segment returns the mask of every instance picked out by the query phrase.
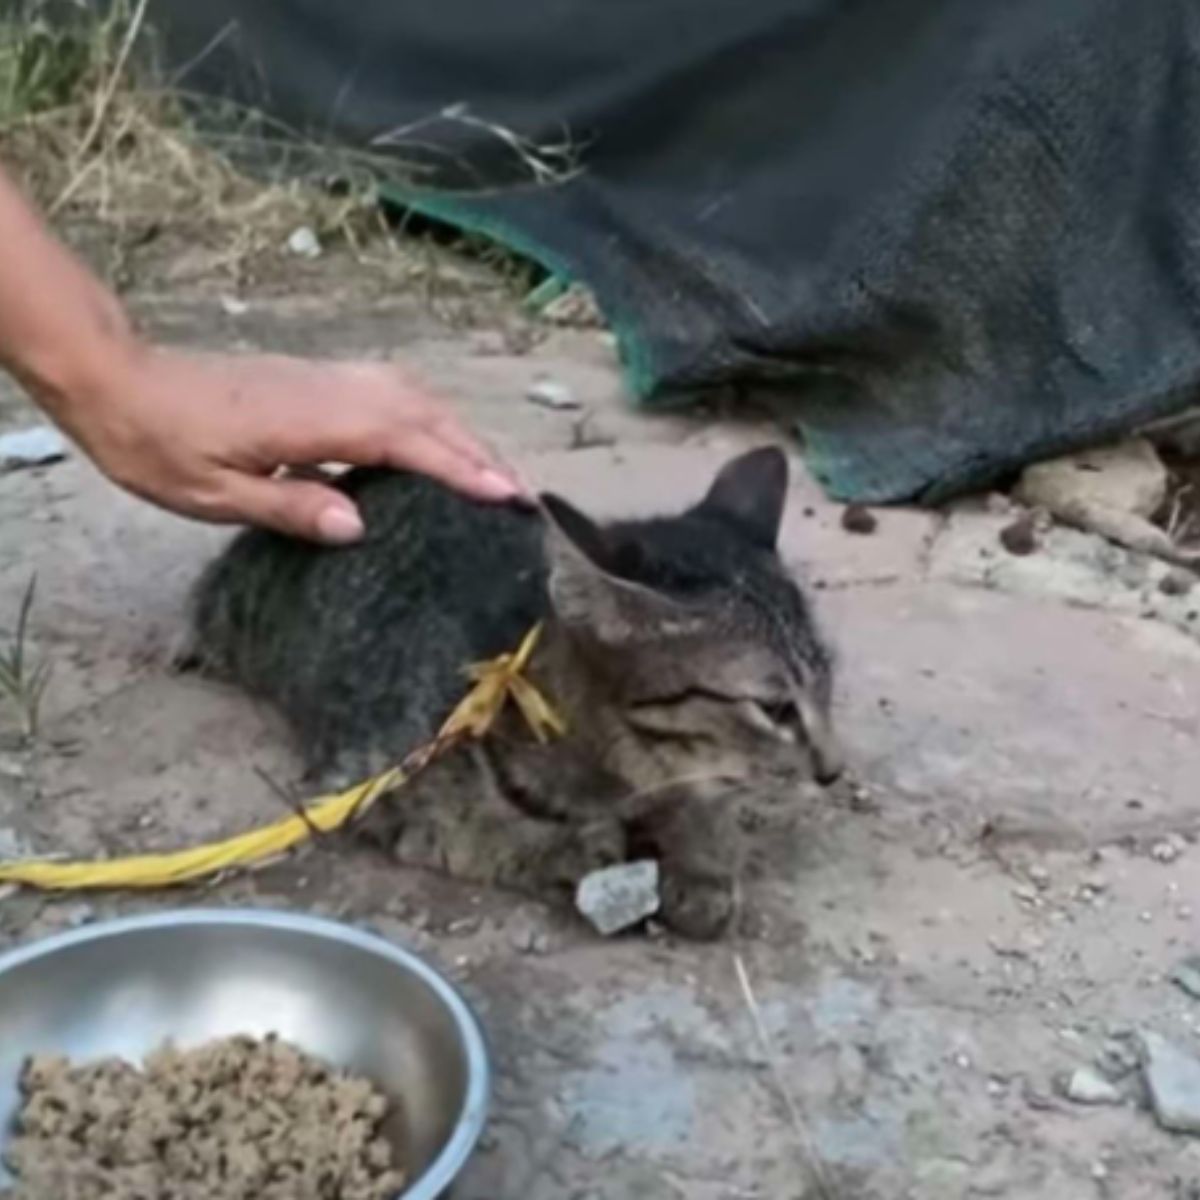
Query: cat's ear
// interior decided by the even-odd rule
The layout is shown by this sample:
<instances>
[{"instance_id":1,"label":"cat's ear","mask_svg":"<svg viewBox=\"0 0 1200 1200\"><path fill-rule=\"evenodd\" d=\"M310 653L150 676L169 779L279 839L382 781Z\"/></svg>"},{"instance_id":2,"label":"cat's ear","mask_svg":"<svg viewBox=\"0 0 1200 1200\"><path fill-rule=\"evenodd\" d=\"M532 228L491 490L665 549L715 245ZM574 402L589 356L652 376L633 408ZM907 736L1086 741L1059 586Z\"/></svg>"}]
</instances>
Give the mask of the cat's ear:
<instances>
[{"instance_id":1,"label":"cat's ear","mask_svg":"<svg viewBox=\"0 0 1200 1200\"><path fill-rule=\"evenodd\" d=\"M551 540L562 539L594 566L605 572L613 571L615 556L614 549L605 531L588 517L564 499L549 493L542 493L540 500L547 517L550 530Z\"/></svg>"},{"instance_id":2,"label":"cat's ear","mask_svg":"<svg viewBox=\"0 0 1200 1200\"><path fill-rule=\"evenodd\" d=\"M786 455L778 447L770 446L748 452L732 460L721 469L705 497L694 510L698 513L718 517L732 524L759 547L772 550L776 548L787 497L789 474Z\"/></svg>"},{"instance_id":3,"label":"cat's ear","mask_svg":"<svg viewBox=\"0 0 1200 1200\"><path fill-rule=\"evenodd\" d=\"M630 548L618 545L610 534L561 498L545 495L540 498L547 519L546 550L551 604L557 618L577 635L608 650L642 645L689 632L697 626L698 617L685 606L652 589L619 577L618 568Z\"/></svg>"}]
</instances>

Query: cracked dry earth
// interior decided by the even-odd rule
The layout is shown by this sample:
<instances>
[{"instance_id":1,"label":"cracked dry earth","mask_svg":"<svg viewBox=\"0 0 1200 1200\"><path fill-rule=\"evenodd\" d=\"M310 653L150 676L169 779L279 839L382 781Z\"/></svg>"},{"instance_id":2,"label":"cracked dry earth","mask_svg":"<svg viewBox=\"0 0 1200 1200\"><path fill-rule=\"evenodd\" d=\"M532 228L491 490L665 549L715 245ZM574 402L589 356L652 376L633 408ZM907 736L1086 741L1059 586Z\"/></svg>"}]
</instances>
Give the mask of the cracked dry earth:
<instances>
[{"instance_id":1,"label":"cracked dry earth","mask_svg":"<svg viewBox=\"0 0 1200 1200\"><path fill-rule=\"evenodd\" d=\"M1120 1104L1082 1105L1063 1096L1063 1080L1081 1067L1114 1063L1129 1034L1148 1028L1200 1052L1200 1003L1169 980L1173 967L1200 948L1200 647L1185 609L1156 617L1132 561L1067 530L1017 567L996 544L997 513L976 502L947 515L885 510L870 536L850 533L798 464L785 550L805 567L842 660L838 720L863 786L853 804L831 800L806 812L778 874L751 889L739 937L719 947L678 944L654 933L601 942L568 913L394 867L340 842L219 887L156 897L53 900L19 893L0 900L0 945L118 912L178 904L258 904L299 908L362 923L433 958L464 985L490 1030L499 1069L493 1121L461 1188L461 1200L724 1200L820 1197L779 1082L799 1107L831 1196L856 1200L958 1200L962 1198L1192 1200L1200 1194L1200 1140L1161 1130L1147 1106L1136 1070L1117 1077ZM296 769L277 723L236 694L167 672L188 584L224 534L179 522L120 495L77 459L0 477L0 625L10 625L30 573L37 572L36 645L55 665L36 750L0 752L0 845L91 854L179 844L231 833L280 813L258 769L286 783ZM374 295L331 257L229 314L214 284L132 299L162 335L194 344L407 355L538 481L606 513L641 511L691 498L731 449L773 434L754 426L636 416L623 399L610 343L602 334L560 330L531 340L497 309L465 330L440 324L414 300ZM540 376L564 385L589 415L535 406L523 397ZM0 430L28 425L34 416L10 390L0 398ZM754 1000L752 1012L735 967L739 956Z\"/></svg>"}]
</instances>

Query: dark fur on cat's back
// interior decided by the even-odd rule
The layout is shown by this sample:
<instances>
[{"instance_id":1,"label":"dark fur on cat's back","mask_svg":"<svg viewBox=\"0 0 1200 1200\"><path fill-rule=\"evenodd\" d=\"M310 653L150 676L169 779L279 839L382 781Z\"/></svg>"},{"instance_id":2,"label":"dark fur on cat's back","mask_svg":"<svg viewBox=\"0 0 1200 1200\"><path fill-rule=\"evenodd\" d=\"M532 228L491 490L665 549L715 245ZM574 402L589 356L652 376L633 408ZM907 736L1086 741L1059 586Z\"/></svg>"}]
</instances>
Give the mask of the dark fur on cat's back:
<instances>
[{"instance_id":1,"label":"dark fur on cat's back","mask_svg":"<svg viewBox=\"0 0 1200 1200\"><path fill-rule=\"evenodd\" d=\"M206 664L275 703L293 726L307 763L318 778L351 777L392 761L431 736L466 691L465 665L512 650L544 611L545 575L540 522L530 511L470 503L421 476L372 469L352 472L341 483L360 507L368 533L360 544L331 552L265 531L249 531L239 536L201 582L196 599L197 648Z\"/></svg>"},{"instance_id":2,"label":"dark fur on cat's back","mask_svg":"<svg viewBox=\"0 0 1200 1200\"><path fill-rule=\"evenodd\" d=\"M479 749L454 754L387 803L388 834L401 858L473 877L529 886L571 883L593 866L651 852L663 862L665 907L694 932L711 932L725 914L734 858L734 792L835 770L828 721L830 662L803 596L774 550L787 489L786 459L775 449L736 458L722 471L703 501L676 516L598 526L562 500L545 496L543 512L475 504L420 476L376 470L353 471L340 483L361 508L369 535L358 546L330 551L262 531L242 533L204 575L195 598L196 649L203 664L274 703L291 723L313 773L329 781L349 782L390 764L431 736L467 689L463 666L512 650L536 620L546 625L529 673L569 722L568 737L543 748L509 715Z\"/></svg>"}]
</instances>

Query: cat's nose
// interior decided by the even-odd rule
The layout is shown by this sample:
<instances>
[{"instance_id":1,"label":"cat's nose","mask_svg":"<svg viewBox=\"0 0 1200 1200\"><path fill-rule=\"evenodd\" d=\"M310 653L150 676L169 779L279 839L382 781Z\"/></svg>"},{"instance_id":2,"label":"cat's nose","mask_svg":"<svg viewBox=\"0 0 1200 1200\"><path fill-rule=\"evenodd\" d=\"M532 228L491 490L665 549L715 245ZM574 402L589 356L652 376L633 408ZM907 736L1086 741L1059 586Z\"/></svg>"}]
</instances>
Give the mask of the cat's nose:
<instances>
[{"instance_id":1,"label":"cat's nose","mask_svg":"<svg viewBox=\"0 0 1200 1200\"><path fill-rule=\"evenodd\" d=\"M818 783L825 785L835 782L844 772L845 760L838 740L834 732L827 713L817 706L801 698L797 705L801 715L804 732L808 744L813 774Z\"/></svg>"},{"instance_id":2,"label":"cat's nose","mask_svg":"<svg viewBox=\"0 0 1200 1200\"><path fill-rule=\"evenodd\" d=\"M816 781L823 786L828 786L835 782L843 775L845 767L844 762L840 756L834 757L827 757L827 752L817 750L814 746L813 753L813 770Z\"/></svg>"}]
</instances>

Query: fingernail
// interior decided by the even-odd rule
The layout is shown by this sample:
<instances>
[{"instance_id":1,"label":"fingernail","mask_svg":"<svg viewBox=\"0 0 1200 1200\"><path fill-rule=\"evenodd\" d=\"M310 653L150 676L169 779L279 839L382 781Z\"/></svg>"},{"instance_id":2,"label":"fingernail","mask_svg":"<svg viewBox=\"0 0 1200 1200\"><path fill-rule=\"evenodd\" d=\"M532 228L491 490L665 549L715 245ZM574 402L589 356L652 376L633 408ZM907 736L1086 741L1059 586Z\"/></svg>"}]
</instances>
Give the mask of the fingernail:
<instances>
[{"instance_id":1,"label":"fingernail","mask_svg":"<svg viewBox=\"0 0 1200 1200\"><path fill-rule=\"evenodd\" d=\"M361 517L355 509L341 505L331 505L320 512L317 519L318 534L324 542L335 545L351 544L361 539L364 533L364 527Z\"/></svg>"},{"instance_id":2,"label":"fingernail","mask_svg":"<svg viewBox=\"0 0 1200 1200\"><path fill-rule=\"evenodd\" d=\"M482 490L492 497L498 500L512 499L521 495L522 491L520 484L511 477L498 470L486 467L479 475Z\"/></svg>"},{"instance_id":3,"label":"fingernail","mask_svg":"<svg viewBox=\"0 0 1200 1200\"><path fill-rule=\"evenodd\" d=\"M509 476L514 483L521 498L532 501L535 496L535 491L526 478L514 469L511 469Z\"/></svg>"}]
</instances>

